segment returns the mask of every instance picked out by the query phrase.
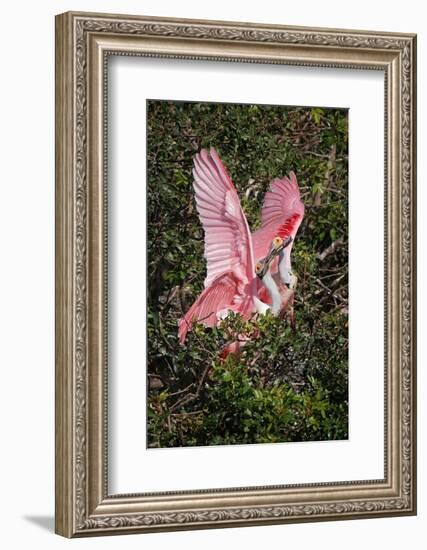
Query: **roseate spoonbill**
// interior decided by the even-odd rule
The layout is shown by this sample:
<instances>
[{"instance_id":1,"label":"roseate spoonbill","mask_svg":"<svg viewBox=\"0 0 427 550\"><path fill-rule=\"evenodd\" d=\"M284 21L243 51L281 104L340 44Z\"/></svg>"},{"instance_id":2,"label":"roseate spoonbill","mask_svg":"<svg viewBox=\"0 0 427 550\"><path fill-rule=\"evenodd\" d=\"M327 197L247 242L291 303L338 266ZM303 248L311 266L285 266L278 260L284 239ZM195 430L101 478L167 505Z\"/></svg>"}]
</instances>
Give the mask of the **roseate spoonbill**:
<instances>
[{"instance_id":1,"label":"roseate spoonbill","mask_svg":"<svg viewBox=\"0 0 427 550\"><path fill-rule=\"evenodd\" d=\"M255 272L263 284L264 288L260 288L258 292L258 298L262 301L271 305L271 312L275 315L283 316L293 305L294 287L284 283L279 273L272 273L271 268L277 256L279 256L279 263L283 257L283 252L292 242L290 235L285 241L279 237L274 239L269 253L266 258L258 261L255 267ZM291 322L293 325L293 311L291 311Z\"/></svg>"},{"instance_id":2,"label":"roseate spoonbill","mask_svg":"<svg viewBox=\"0 0 427 550\"><path fill-rule=\"evenodd\" d=\"M273 180L262 207L262 227L251 236L246 217L242 210L236 189L215 149L211 148L209 152L204 149L195 155L193 174L196 205L205 233L205 249L204 253L207 263L207 273L204 284L205 288L184 316L180 319L178 333L181 344L185 341L185 337L193 322L199 322L207 326L215 326L231 311L238 313L245 319L249 319L253 313L265 313L270 306L258 298L259 287L255 272L255 260L260 260L266 256L268 268L263 275L264 279L267 273L267 284L272 288L269 278L271 261L275 258L275 253L280 253L279 264L280 277L285 284L291 285L293 275L291 270L290 257L284 250L291 247L304 213L304 207L300 199L299 190L295 174L291 173L289 178Z\"/></svg>"},{"instance_id":3,"label":"roseate spoonbill","mask_svg":"<svg viewBox=\"0 0 427 550\"><path fill-rule=\"evenodd\" d=\"M278 264L279 275L282 282L292 289L295 285L297 280L291 268L291 254L293 242L304 215L304 206L300 198L299 186L295 175L292 171L288 177L273 180L265 196L261 213L262 227L252 234L253 239L254 255L256 259L264 257L266 249L271 242L273 246L280 247L282 240L287 240L290 236L291 240L289 245L281 249ZM276 261L272 268L272 272L278 271Z\"/></svg>"}]
</instances>

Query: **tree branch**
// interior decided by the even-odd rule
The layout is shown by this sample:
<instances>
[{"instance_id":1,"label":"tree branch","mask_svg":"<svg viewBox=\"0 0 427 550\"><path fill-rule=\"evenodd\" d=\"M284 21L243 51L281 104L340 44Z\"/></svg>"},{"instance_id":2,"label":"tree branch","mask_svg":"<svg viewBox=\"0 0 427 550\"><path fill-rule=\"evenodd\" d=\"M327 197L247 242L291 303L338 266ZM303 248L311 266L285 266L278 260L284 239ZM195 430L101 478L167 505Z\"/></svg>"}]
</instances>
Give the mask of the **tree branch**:
<instances>
[{"instance_id":1,"label":"tree branch","mask_svg":"<svg viewBox=\"0 0 427 550\"><path fill-rule=\"evenodd\" d=\"M321 253L317 256L320 261L324 261L327 256L334 253L337 249L338 248L344 244L344 241L341 239L337 239Z\"/></svg>"}]
</instances>

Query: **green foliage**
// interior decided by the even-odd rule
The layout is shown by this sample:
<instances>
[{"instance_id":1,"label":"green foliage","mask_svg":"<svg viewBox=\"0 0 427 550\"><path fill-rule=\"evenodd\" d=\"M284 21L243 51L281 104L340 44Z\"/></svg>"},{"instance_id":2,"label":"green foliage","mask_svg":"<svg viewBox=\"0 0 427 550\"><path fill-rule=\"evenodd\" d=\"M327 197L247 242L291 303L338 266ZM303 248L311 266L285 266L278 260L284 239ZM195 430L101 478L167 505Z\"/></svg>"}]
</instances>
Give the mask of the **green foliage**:
<instances>
[{"instance_id":1,"label":"green foliage","mask_svg":"<svg viewBox=\"0 0 427 550\"><path fill-rule=\"evenodd\" d=\"M148 105L148 381L148 445L153 447L341 439L348 437L348 325L347 266L348 203L347 112L338 109L150 101ZM203 252L204 236L195 206L191 172L194 153L211 145L217 149L235 184L252 231L259 226L262 201L271 180L295 171L307 211L292 251L293 270L299 276L295 299L296 331L288 322L268 315L247 322L233 315L215 330L197 326L188 335L184 346L178 345L177 321L198 296L203 286L206 268ZM226 344L255 331L259 334L244 345L241 355L221 360L220 352Z\"/></svg>"}]
</instances>

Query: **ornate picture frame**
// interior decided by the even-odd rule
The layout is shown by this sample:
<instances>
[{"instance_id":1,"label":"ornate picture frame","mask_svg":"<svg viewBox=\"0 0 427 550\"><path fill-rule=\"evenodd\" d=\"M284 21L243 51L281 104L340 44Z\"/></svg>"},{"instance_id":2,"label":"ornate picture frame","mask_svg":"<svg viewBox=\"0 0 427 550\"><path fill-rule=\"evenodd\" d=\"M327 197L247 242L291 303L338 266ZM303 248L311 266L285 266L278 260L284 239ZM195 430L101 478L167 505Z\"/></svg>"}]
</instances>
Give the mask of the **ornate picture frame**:
<instances>
[{"instance_id":1,"label":"ornate picture frame","mask_svg":"<svg viewBox=\"0 0 427 550\"><path fill-rule=\"evenodd\" d=\"M66 537L344 519L407 515L416 514L416 111L416 35L408 34L261 25L254 24L67 12L56 17L56 510L56 532ZM386 282L385 341L385 420L384 479L241 488L116 495L108 494L108 434L106 306L106 176L107 59L110 55L177 58L197 60L279 64L318 67L383 70L385 81L384 117L386 138L384 145L385 179L385 274Z\"/></svg>"}]
</instances>

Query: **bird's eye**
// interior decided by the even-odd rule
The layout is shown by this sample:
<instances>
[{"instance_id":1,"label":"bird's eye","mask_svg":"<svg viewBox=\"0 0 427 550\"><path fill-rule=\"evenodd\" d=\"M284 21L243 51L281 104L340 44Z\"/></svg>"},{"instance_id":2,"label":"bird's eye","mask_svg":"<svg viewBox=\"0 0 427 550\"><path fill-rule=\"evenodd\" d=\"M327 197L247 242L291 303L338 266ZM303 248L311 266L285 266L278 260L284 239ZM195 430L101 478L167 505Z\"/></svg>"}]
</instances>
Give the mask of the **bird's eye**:
<instances>
[{"instance_id":1,"label":"bird's eye","mask_svg":"<svg viewBox=\"0 0 427 550\"><path fill-rule=\"evenodd\" d=\"M260 271L262 267L260 263L259 262L256 266L256 268L255 268L258 273Z\"/></svg>"},{"instance_id":2,"label":"bird's eye","mask_svg":"<svg viewBox=\"0 0 427 550\"><path fill-rule=\"evenodd\" d=\"M278 246L282 243L282 239L279 237L275 237L274 242L273 240L274 245Z\"/></svg>"}]
</instances>

